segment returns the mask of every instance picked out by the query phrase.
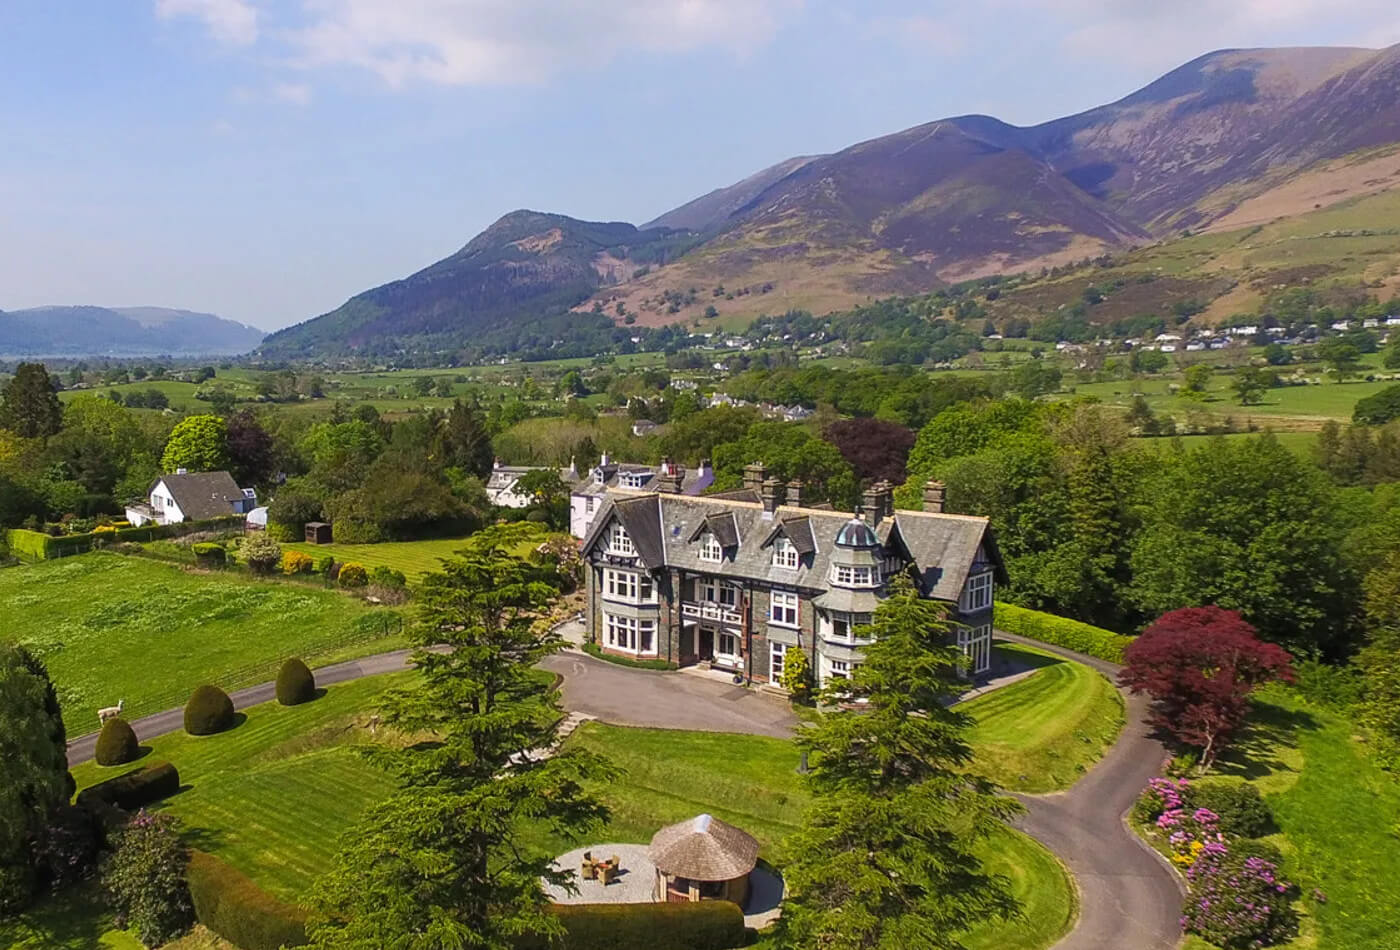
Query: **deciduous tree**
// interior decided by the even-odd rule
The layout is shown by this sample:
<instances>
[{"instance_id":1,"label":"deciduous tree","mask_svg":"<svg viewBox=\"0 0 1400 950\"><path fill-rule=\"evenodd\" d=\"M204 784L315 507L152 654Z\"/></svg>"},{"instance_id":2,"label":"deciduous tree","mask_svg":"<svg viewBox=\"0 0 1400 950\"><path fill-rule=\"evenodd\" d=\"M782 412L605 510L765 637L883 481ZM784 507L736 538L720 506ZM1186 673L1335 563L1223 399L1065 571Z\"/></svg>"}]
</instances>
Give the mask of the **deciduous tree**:
<instances>
[{"instance_id":1,"label":"deciduous tree","mask_svg":"<svg viewBox=\"0 0 1400 950\"><path fill-rule=\"evenodd\" d=\"M853 467L857 478L863 481L886 480L896 485L905 481L907 460L916 437L912 430L900 424L876 419L841 419L826 426L822 431L822 437L837 447L843 458Z\"/></svg>"},{"instance_id":2,"label":"deciduous tree","mask_svg":"<svg viewBox=\"0 0 1400 950\"><path fill-rule=\"evenodd\" d=\"M219 416L208 414L189 416L179 422L171 433L164 450L161 461L164 471L170 474L184 468L190 472L203 472L223 470L228 467L227 438L227 427L225 421Z\"/></svg>"},{"instance_id":3,"label":"deciduous tree","mask_svg":"<svg viewBox=\"0 0 1400 950\"><path fill-rule=\"evenodd\" d=\"M1201 769L1207 769L1228 743L1248 715L1250 693L1267 682L1293 679L1290 654L1281 647L1258 639L1253 628L1237 612L1213 607L1183 608L1163 615L1125 650L1125 666L1119 681L1135 693L1145 692L1153 698L1152 722L1181 744L1199 750Z\"/></svg>"}]
</instances>

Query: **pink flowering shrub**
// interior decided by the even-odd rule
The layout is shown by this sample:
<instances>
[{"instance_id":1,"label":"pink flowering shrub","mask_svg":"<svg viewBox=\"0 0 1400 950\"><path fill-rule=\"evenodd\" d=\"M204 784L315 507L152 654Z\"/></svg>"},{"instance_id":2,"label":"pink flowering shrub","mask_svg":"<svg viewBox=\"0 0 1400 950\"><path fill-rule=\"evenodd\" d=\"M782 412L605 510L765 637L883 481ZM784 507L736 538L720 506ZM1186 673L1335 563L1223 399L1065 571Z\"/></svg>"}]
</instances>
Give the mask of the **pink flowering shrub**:
<instances>
[{"instance_id":1,"label":"pink flowering shrub","mask_svg":"<svg viewBox=\"0 0 1400 950\"><path fill-rule=\"evenodd\" d=\"M1151 779L1134 807L1134 819L1144 823L1155 822L1165 812L1184 808L1190 785L1189 780L1164 777Z\"/></svg>"},{"instance_id":2,"label":"pink flowering shrub","mask_svg":"<svg viewBox=\"0 0 1400 950\"><path fill-rule=\"evenodd\" d=\"M1227 854L1226 840L1218 825L1219 817L1208 809L1199 808L1192 811L1179 807L1164 811L1157 819L1156 826L1167 834L1167 839L1173 853L1172 861L1180 867L1189 868L1204 854Z\"/></svg>"},{"instance_id":3,"label":"pink flowering shrub","mask_svg":"<svg viewBox=\"0 0 1400 950\"><path fill-rule=\"evenodd\" d=\"M1276 865L1259 857L1240 858L1229 855L1227 850L1210 850L1202 853L1187 871L1188 891L1181 920L1182 928L1228 950L1251 950L1281 943L1297 935L1298 917L1292 906L1294 887L1279 876Z\"/></svg>"}]
</instances>

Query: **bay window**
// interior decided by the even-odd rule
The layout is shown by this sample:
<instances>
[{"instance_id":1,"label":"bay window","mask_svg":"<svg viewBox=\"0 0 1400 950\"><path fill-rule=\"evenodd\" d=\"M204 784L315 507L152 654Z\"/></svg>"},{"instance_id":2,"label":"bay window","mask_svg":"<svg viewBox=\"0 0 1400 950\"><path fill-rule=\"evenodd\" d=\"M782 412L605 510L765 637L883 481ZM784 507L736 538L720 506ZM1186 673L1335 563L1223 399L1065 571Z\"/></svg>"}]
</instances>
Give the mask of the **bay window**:
<instances>
[{"instance_id":1,"label":"bay window","mask_svg":"<svg viewBox=\"0 0 1400 950\"><path fill-rule=\"evenodd\" d=\"M986 609L992 606L993 598L993 577L992 572L987 571L968 577L959 605L960 612L969 613Z\"/></svg>"},{"instance_id":2,"label":"bay window","mask_svg":"<svg viewBox=\"0 0 1400 950\"><path fill-rule=\"evenodd\" d=\"M957 627L957 644L966 656L968 671L975 674L986 672L991 666L992 628L989 623L975 627L961 626Z\"/></svg>"},{"instance_id":3,"label":"bay window","mask_svg":"<svg viewBox=\"0 0 1400 950\"><path fill-rule=\"evenodd\" d=\"M656 592L651 574L609 568L604 570L603 590L605 599L638 604L652 604L657 602Z\"/></svg>"},{"instance_id":4,"label":"bay window","mask_svg":"<svg viewBox=\"0 0 1400 950\"><path fill-rule=\"evenodd\" d=\"M834 585L845 587L867 587L878 586L879 580L878 572L871 567L864 566L833 565L831 571L831 580Z\"/></svg>"},{"instance_id":5,"label":"bay window","mask_svg":"<svg viewBox=\"0 0 1400 950\"><path fill-rule=\"evenodd\" d=\"M870 614L858 613L848 613L836 611L824 611L819 616L821 636L826 639L848 644L864 642L869 638L856 636L856 628L868 625L871 619Z\"/></svg>"},{"instance_id":6,"label":"bay window","mask_svg":"<svg viewBox=\"0 0 1400 950\"><path fill-rule=\"evenodd\" d=\"M652 619L643 619L604 613L604 643L608 648L638 655L655 655L657 651L656 646L656 621Z\"/></svg>"}]
</instances>

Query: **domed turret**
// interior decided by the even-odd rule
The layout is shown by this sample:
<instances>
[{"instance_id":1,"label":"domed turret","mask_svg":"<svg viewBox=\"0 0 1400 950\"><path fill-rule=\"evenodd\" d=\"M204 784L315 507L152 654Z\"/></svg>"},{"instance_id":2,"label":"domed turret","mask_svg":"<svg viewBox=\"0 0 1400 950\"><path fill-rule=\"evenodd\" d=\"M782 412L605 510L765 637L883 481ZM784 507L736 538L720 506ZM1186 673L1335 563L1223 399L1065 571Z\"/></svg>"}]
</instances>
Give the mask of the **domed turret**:
<instances>
[{"instance_id":1,"label":"domed turret","mask_svg":"<svg viewBox=\"0 0 1400 950\"><path fill-rule=\"evenodd\" d=\"M835 544L840 547L856 549L865 549L876 548L881 545L875 531L859 516L853 518L840 528L835 539Z\"/></svg>"}]
</instances>

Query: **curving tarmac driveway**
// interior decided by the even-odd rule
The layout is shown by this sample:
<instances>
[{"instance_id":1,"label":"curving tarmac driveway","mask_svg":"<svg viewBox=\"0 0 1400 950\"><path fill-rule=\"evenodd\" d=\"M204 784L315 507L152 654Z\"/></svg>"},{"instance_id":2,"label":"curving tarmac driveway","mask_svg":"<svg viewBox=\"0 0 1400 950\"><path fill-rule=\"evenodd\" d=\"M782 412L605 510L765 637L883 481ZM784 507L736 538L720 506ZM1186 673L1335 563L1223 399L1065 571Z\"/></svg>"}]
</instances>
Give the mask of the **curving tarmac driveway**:
<instances>
[{"instance_id":1,"label":"curving tarmac driveway","mask_svg":"<svg viewBox=\"0 0 1400 950\"><path fill-rule=\"evenodd\" d=\"M1129 829L1124 818L1148 779L1159 773L1167 752L1147 731L1145 699L1126 695L1126 726L1117 744L1085 777L1063 793L1020 797L1028 809L1018 826L1052 850L1069 869L1078 885L1081 911L1075 929L1056 945L1055 950L1169 950L1180 943L1179 916L1182 894L1178 876ZM569 650L547 658L541 666L562 676L562 701L568 710L620 725L745 733L790 738L798 722L782 700L719 681L682 673L632 669ZM330 685L408 668L408 651L402 650L316 669L317 685ZM133 721L138 738L143 741L181 729L182 709L172 709ZM998 636L1083 663L1116 679L1117 665L998 631ZM267 683L230 694L238 709L275 699L274 683ZM89 734L67 744L70 766L91 759L97 734Z\"/></svg>"}]
</instances>

